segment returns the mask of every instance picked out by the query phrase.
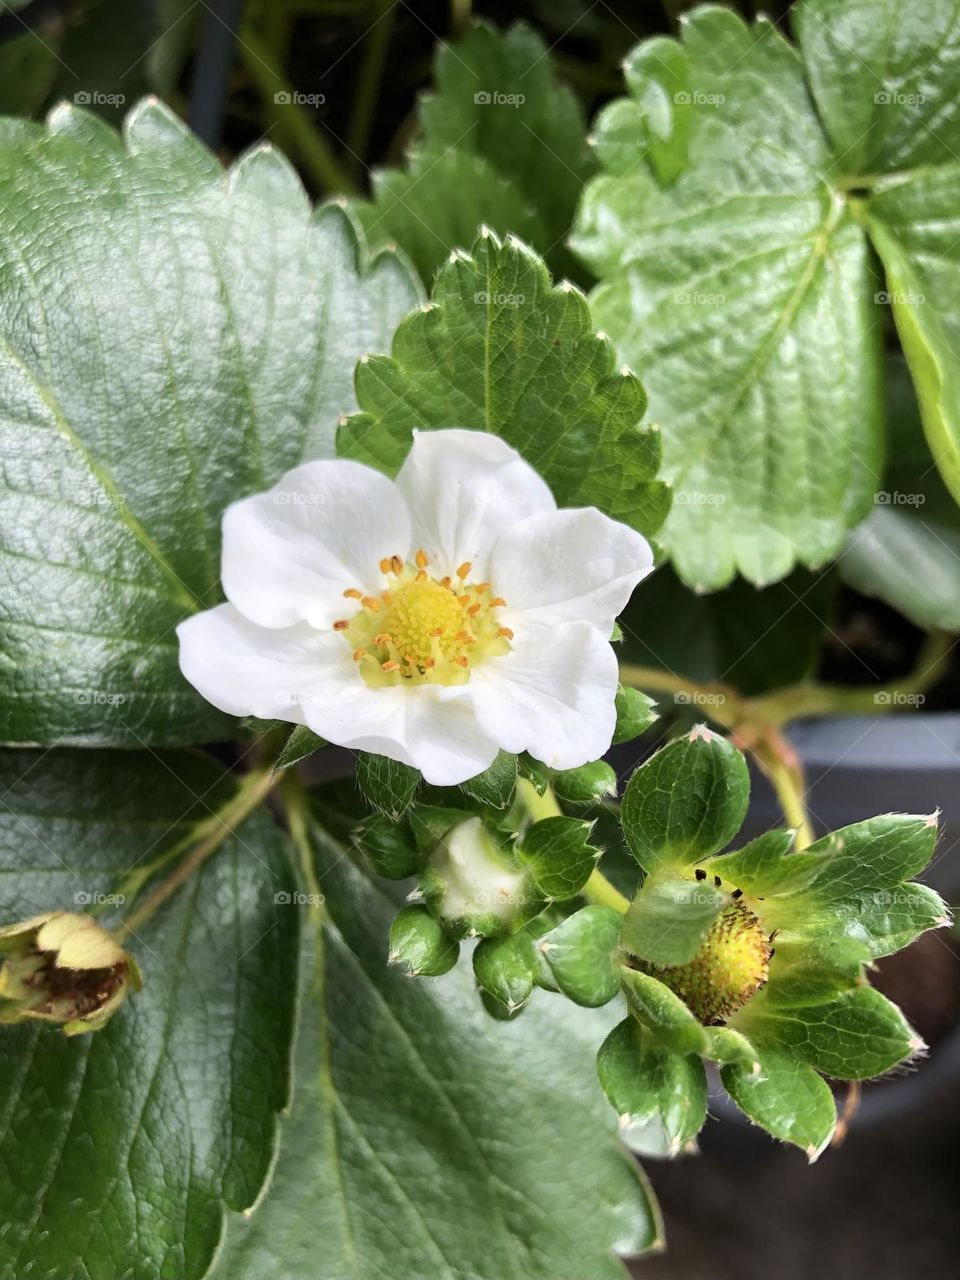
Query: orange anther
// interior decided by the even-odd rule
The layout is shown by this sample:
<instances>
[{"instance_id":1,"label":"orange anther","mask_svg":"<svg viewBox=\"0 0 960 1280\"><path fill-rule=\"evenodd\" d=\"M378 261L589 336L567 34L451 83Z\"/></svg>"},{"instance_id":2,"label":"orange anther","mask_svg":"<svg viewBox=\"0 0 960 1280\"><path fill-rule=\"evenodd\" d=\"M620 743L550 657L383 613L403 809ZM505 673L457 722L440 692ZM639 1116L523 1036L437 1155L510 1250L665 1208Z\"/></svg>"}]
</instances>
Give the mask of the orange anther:
<instances>
[{"instance_id":1,"label":"orange anther","mask_svg":"<svg viewBox=\"0 0 960 1280\"><path fill-rule=\"evenodd\" d=\"M420 582L425 581L427 577L425 570L421 569L416 573L415 581Z\"/></svg>"},{"instance_id":2,"label":"orange anther","mask_svg":"<svg viewBox=\"0 0 960 1280\"><path fill-rule=\"evenodd\" d=\"M385 672L390 672L399 670L399 663L393 660L389 660L382 665L382 670Z\"/></svg>"},{"instance_id":3,"label":"orange anther","mask_svg":"<svg viewBox=\"0 0 960 1280\"><path fill-rule=\"evenodd\" d=\"M443 628L438 626L430 631L430 636L439 638L443 636Z\"/></svg>"},{"instance_id":4,"label":"orange anther","mask_svg":"<svg viewBox=\"0 0 960 1280\"><path fill-rule=\"evenodd\" d=\"M362 599L362 603L364 607L372 612L379 612L382 604L378 598L370 596L364 596Z\"/></svg>"},{"instance_id":5,"label":"orange anther","mask_svg":"<svg viewBox=\"0 0 960 1280\"><path fill-rule=\"evenodd\" d=\"M469 616L476 615L480 611L482 606L479 604L475 604L470 607L466 611Z\"/></svg>"},{"instance_id":6,"label":"orange anther","mask_svg":"<svg viewBox=\"0 0 960 1280\"><path fill-rule=\"evenodd\" d=\"M415 561L418 568L422 569L426 568L429 563L429 559L425 551L422 548L417 550L415 557Z\"/></svg>"},{"instance_id":7,"label":"orange anther","mask_svg":"<svg viewBox=\"0 0 960 1280\"><path fill-rule=\"evenodd\" d=\"M454 664L462 668L467 668L469 664L468 658L464 656L460 656L453 659Z\"/></svg>"},{"instance_id":8,"label":"orange anther","mask_svg":"<svg viewBox=\"0 0 960 1280\"><path fill-rule=\"evenodd\" d=\"M367 656L367 650L363 648L356 648L353 653L353 660L358 663L363 657Z\"/></svg>"},{"instance_id":9,"label":"orange anther","mask_svg":"<svg viewBox=\"0 0 960 1280\"><path fill-rule=\"evenodd\" d=\"M423 660L420 664L423 668L430 669L434 668L436 664L434 659L432 657Z\"/></svg>"},{"instance_id":10,"label":"orange anther","mask_svg":"<svg viewBox=\"0 0 960 1280\"><path fill-rule=\"evenodd\" d=\"M391 644L391 636L387 633L379 633L374 639L374 644L378 646L383 646Z\"/></svg>"},{"instance_id":11,"label":"orange anther","mask_svg":"<svg viewBox=\"0 0 960 1280\"><path fill-rule=\"evenodd\" d=\"M334 622L333 629L337 631L342 631L348 628L350 624L348 619L342 619Z\"/></svg>"},{"instance_id":12,"label":"orange anther","mask_svg":"<svg viewBox=\"0 0 960 1280\"><path fill-rule=\"evenodd\" d=\"M475 642L475 638L466 631L461 630L455 637L456 642L471 644Z\"/></svg>"},{"instance_id":13,"label":"orange anther","mask_svg":"<svg viewBox=\"0 0 960 1280\"><path fill-rule=\"evenodd\" d=\"M514 633L509 627L502 627L498 629L497 634L499 637L503 637L511 641L514 637Z\"/></svg>"},{"instance_id":14,"label":"orange anther","mask_svg":"<svg viewBox=\"0 0 960 1280\"><path fill-rule=\"evenodd\" d=\"M502 607L506 605L506 601L501 597L496 597L490 601L488 607L492 608L497 607Z\"/></svg>"},{"instance_id":15,"label":"orange anther","mask_svg":"<svg viewBox=\"0 0 960 1280\"><path fill-rule=\"evenodd\" d=\"M452 579L448 576L446 576L441 579L440 584L443 587L449 589L452 583Z\"/></svg>"},{"instance_id":16,"label":"orange anther","mask_svg":"<svg viewBox=\"0 0 960 1280\"><path fill-rule=\"evenodd\" d=\"M390 572L391 566L391 560L388 556L380 560L379 565L380 572L384 574Z\"/></svg>"},{"instance_id":17,"label":"orange anther","mask_svg":"<svg viewBox=\"0 0 960 1280\"><path fill-rule=\"evenodd\" d=\"M482 594L491 587L491 582L481 582L473 587L474 591L479 594Z\"/></svg>"},{"instance_id":18,"label":"orange anther","mask_svg":"<svg viewBox=\"0 0 960 1280\"><path fill-rule=\"evenodd\" d=\"M464 562L457 568L456 572L457 576L462 580L466 578L470 572L472 566L472 562Z\"/></svg>"},{"instance_id":19,"label":"orange anther","mask_svg":"<svg viewBox=\"0 0 960 1280\"><path fill-rule=\"evenodd\" d=\"M390 567L395 575L399 575L402 571L403 567L403 563L401 559L398 555L393 555L390 560Z\"/></svg>"},{"instance_id":20,"label":"orange anther","mask_svg":"<svg viewBox=\"0 0 960 1280\"><path fill-rule=\"evenodd\" d=\"M349 588L344 590L342 594L346 598L361 600L363 599L363 594L358 588Z\"/></svg>"}]
</instances>

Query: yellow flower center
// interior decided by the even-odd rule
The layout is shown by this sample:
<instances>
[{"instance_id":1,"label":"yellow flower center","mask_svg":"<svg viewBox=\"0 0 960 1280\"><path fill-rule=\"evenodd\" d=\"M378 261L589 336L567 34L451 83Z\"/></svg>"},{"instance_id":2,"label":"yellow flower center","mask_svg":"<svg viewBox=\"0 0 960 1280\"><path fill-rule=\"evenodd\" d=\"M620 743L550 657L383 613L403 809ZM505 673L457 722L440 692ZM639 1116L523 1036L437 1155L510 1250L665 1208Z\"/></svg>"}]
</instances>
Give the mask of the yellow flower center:
<instances>
[{"instance_id":1,"label":"yellow flower center","mask_svg":"<svg viewBox=\"0 0 960 1280\"><path fill-rule=\"evenodd\" d=\"M413 565L396 556L381 560L380 570L395 580L379 596L368 596L352 587L343 594L362 603L354 617L335 622L334 630L342 631L365 682L372 688L431 683L449 685L467 683L471 669L478 661L510 652L513 632L499 624L497 612L506 602L493 594L490 582L470 583L471 563L460 564L455 576L437 579L426 572L430 560L423 550L418 550Z\"/></svg>"}]
</instances>

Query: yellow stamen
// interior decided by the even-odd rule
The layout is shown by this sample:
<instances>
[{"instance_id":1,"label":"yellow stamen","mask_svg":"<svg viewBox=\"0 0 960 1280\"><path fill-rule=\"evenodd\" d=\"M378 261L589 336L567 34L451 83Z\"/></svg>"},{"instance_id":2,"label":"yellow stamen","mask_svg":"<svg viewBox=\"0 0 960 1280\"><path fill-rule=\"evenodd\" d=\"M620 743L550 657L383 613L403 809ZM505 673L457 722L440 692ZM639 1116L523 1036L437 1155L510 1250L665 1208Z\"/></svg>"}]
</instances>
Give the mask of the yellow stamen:
<instances>
[{"instance_id":1,"label":"yellow stamen","mask_svg":"<svg viewBox=\"0 0 960 1280\"><path fill-rule=\"evenodd\" d=\"M415 557L415 563L419 569L425 569L429 563L429 559L425 551L422 548L417 550Z\"/></svg>"},{"instance_id":2,"label":"yellow stamen","mask_svg":"<svg viewBox=\"0 0 960 1280\"><path fill-rule=\"evenodd\" d=\"M346 598L361 600L363 599L363 592L356 588L349 588L344 590L342 594Z\"/></svg>"},{"instance_id":3,"label":"yellow stamen","mask_svg":"<svg viewBox=\"0 0 960 1280\"><path fill-rule=\"evenodd\" d=\"M382 558L379 563L379 568L381 573L386 574L390 572L391 566L391 560L389 557Z\"/></svg>"},{"instance_id":4,"label":"yellow stamen","mask_svg":"<svg viewBox=\"0 0 960 1280\"><path fill-rule=\"evenodd\" d=\"M497 634L499 637L503 637L511 641L514 637L514 633L509 627L502 627L498 629Z\"/></svg>"},{"instance_id":5,"label":"yellow stamen","mask_svg":"<svg viewBox=\"0 0 960 1280\"><path fill-rule=\"evenodd\" d=\"M467 668L469 664L469 659L465 656L458 656L453 659L454 664L462 668Z\"/></svg>"},{"instance_id":6,"label":"yellow stamen","mask_svg":"<svg viewBox=\"0 0 960 1280\"><path fill-rule=\"evenodd\" d=\"M380 600L375 597L369 596L364 596L362 599L362 603L365 608L375 613L380 611L381 605Z\"/></svg>"},{"instance_id":7,"label":"yellow stamen","mask_svg":"<svg viewBox=\"0 0 960 1280\"><path fill-rule=\"evenodd\" d=\"M385 632L380 632L374 639L374 644L379 647L389 645L391 642L391 636Z\"/></svg>"},{"instance_id":8,"label":"yellow stamen","mask_svg":"<svg viewBox=\"0 0 960 1280\"><path fill-rule=\"evenodd\" d=\"M490 601L488 606L489 608L502 607L506 606L506 601L501 597L496 597Z\"/></svg>"},{"instance_id":9,"label":"yellow stamen","mask_svg":"<svg viewBox=\"0 0 960 1280\"><path fill-rule=\"evenodd\" d=\"M358 662L364 657L367 656L367 650L363 648L356 648L353 653L353 661Z\"/></svg>"},{"instance_id":10,"label":"yellow stamen","mask_svg":"<svg viewBox=\"0 0 960 1280\"><path fill-rule=\"evenodd\" d=\"M464 562L456 569L456 575L462 582L469 574L472 566L472 562Z\"/></svg>"},{"instance_id":11,"label":"yellow stamen","mask_svg":"<svg viewBox=\"0 0 960 1280\"><path fill-rule=\"evenodd\" d=\"M402 573L403 567L403 563L401 559L398 555L392 555L390 562L390 566L394 574L398 576Z\"/></svg>"},{"instance_id":12,"label":"yellow stamen","mask_svg":"<svg viewBox=\"0 0 960 1280\"><path fill-rule=\"evenodd\" d=\"M399 670L400 666L398 662L393 660L389 660L382 665L382 670L385 672L389 672Z\"/></svg>"},{"instance_id":13,"label":"yellow stamen","mask_svg":"<svg viewBox=\"0 0 960 1280\"><path fill-rule=\"evenodd\" d=\"M423 582L427 579L427 575L425 570L421 569L416 573L415 581L419 582Z\"/></svg>"},{"instance_id":14,"label":"yellow stamen","mask_svg":"<svg viewBox=\"0 0 960 1280\"><path fill-rule=\"evenodd\" d=\"M333 629L337 631L342 631L347 629L350 625L349 620L345 619L334 621Z\"/></svg>"},{"instance_id":15,"label":"yellow stamen","mask_svg":"<svg viewBox=\"0 0 960 1280\"><path fill-rule=\"evenodd\" d=\"M481 610L482 606L479 604L474 604L468 608L466 612L470 616L475 616Z\"/></svg>"},{"instance_id":16,"label":"yellow stamen","mask_svg":"<svg viewBox=\"0 0 960 1280\"><path fill-rule=\"evenodd\" d=\"M444 576L440 581L440 585L445 588L449 589L452 583L452 579L448 576Z\"/></svg>"}]
</instances>

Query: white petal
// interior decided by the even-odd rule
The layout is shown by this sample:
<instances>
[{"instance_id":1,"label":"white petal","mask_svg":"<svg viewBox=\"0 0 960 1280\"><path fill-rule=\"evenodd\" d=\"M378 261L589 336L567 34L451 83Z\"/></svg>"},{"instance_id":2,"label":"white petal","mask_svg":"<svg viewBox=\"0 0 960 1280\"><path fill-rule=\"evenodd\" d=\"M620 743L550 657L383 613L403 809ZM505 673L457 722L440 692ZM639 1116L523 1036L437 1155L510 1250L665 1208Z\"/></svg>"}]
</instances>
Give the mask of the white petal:
<instances>
[{"instance_id":1,"label":"white petal","mask_svg":"<svg viewBox=\"0 0 960 1280\"><path fill-rule=\"evenodd\" d=\"M383 577L379 571L380 559L396 554L405 559L410 549L410 522L406 507L394 484L379 472L353 461L311 461L292 470L271 490L236 502L226 509L223 522L222 582L228 599L251 621L268 628L287 627L303 620L323 629L356 611L357 603L345 600L342 591L353 586L371 594L382 589Z\"/></svg>"},{"instance_id":2,"label":"white petal","mask_svg":"<svg viewBox=\"0 0 960 1280\"><path fill-rule=\"evenodd\" d=\"M593 507L534 515L502 535L490 557L489 578L496 593L508 601L504 621L516 630L522 615L557 624L581 620L591 622L609 638L617 615L623 610L635 586L653 569L653 552L644 537L626 525L612 520Z\"/></svg>"},{"instance_id":3,"label":"white petal","mask_svg":"<svg viewBox=\"0 0 960 1280\"><path fill-rule=\"evenodd\" d=\"M472 563L474 580L488 578L487 563L491 548L504 531L533 513L555 510L555 502L546 483L518 453L498 437L482 432L455 429L435 431L415 431L413 444L395 483L407 502L413 522L413 544L429 552L435 572L452 575L463 561Z\"/></svg>"},{"instance_id":4,"label":"white petal","mask_svg":"<svg viewBox=\"0 0 960 1280\"><path fill-rule=\"evenodd\" d=\"M512 653L477 665L471 676L479 723L507 751L518 753L525 750L552 768L571 769L601 757L610 746L616 722L615 699L618 683L618 663L606 636L589 623L575 622L556 628L527 618L522 628L515 633Z\"/></svg>"},{"instance_id":5,"label":"white petal","mask_svg":"<svg viewBox=\"0 0 960 1280\"><path fill-rule=\"evenodd\" d=\"M499 745L478 727L472 696L461 686L452 697L450 690L434 686L371 689L359 678L342 684L335 700L305 706L306 721L313 730L333 743L382 755L420 769L428 783L440 786L453 786L480 773L493 762Z\"/></svg>"},{"instance_id":6,"label":"white petal","mask_svg":"<svg viewBox=\"0 0 960 1280\"><path fill-rule=\"evenodd\" d=\"M350 651L340 634L319 632L304 624L282 629L262 628L244 618L233 605L226 604L190 617L176 628L180 643L180 667L185 677L213 705L230 714L274 718L302 723L307 701L324 696L342 683L344 667L353 667Z\"/></svg>"}]
</instances>

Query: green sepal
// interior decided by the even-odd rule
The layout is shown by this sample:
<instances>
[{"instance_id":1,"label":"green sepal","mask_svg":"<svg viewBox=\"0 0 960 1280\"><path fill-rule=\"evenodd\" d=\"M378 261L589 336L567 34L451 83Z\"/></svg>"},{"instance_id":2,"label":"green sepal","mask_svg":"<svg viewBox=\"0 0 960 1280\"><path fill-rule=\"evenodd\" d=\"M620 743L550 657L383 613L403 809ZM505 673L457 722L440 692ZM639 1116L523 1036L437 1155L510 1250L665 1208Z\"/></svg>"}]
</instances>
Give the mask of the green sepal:
<instances>
[{"instance_id":1,"label":"green sepal","mask_svg":"<svg viewBox=\"0 0 960 1280\"><path fill-rule=\"evenodd\" d=\"M675 1053L633 1017L628 1017L611 1031L598 1052L597 1065L601 1086L619 1118L619 1137L630 1149L639 1154L657 1157L672 1157L688 1146L700 1131L706 1118L707 1093L704 1069L699 1057Z\"/></svg>"},{"instance_id":2,"label":"green sepal","mask_svg":"<svg viewBox=\"0 0 960 1280\"><path fill-rule=\"evenodd\" d=\"M749 796L749 776L743 754L730 743L703 726L696 726L689 734L668 744L635 771L626 788L621 809L621 821L627 842L639 864L650 873L661 866L683 866L700 861L721 850L736 834L744 820Z\"/></svg>"},{"instance_id":3,"label":"green sepal","mask_svg":"<svg viewBox=\"0 0 960 1280\"><path fill-rule=\"evenodd\" d=\"M710 859L703 864L709 875L718 875L730 884L752 895L761 897L795 892L807 886L816 876L820 864L817 856L811 857L804 853L790 853L796 833L789 829L778 828L764 833L739 849Z\"/></svg>"},{"instance_id":4,"label":"green sepal","mask_svg":"<svg viewBox=\"0 0 960 1280\"><path fill-rule=\"evenodd\" d=\"M615 796L617 791L617 776L615 770L604 761L596 761L574 769L554 773L552 779L553 788L557 797L565 803L573 805L588 805L597 803L605 798Z\"/></svg>"},{"instance_id":5,"label":"green sepal","mask_svg":"<svg viewBox=\"0 0 960 1280\"><path fill-rule=\"evenodd\" d=\"M813 1068L799 1060L790 1052L758 1046L759 1072L739 1063L728 1063L721 1068L722 1081L733 1101L751 1120L776 1138L800 1147L813 1163L831 1140L836 1124L836 1107L830 1087Z\"/></svg>"},{"instance_id":6,"label":"green sepal","mask_svg":"<svg viewBox=\"0 0 960 1280\"><path fill-rule=\"evenodd\" d=\"M538 821L528 828L518 849L519 856L523 864L528 867L539 890L547 900L565 900L573 897L585 886L601 853L588 842L594 824L565 816L553 816Z\"/></svg>"},{"instance_id":7,"label":"green sepal","mask_svg":"<svg viewBox=\"0 0 960 1280\"><path fill-rule=\"evenodd\" d=\"M613 744L618 744L632 740L646 732L659 719L655 702L640 690L620 685L616 695L616 725L613 738Z\"/></svg>"},{"instance_id":8,"label":"green sepal","mask_svg":"<svg viewBox=\"0 0 960 1280\"><path fill-rule=\"evenodd\" d=\"M430 909L442 922L444 929L454 938L494 937L515 931L541 911L544 904L530 873L510 844L505 842L476 815L459 813L456 821L433 846L428 863L418 882L419 891Z\"/></svg>"},{"instance_id":9,"label":"green sepal","mask_svg":"<svg viewBox=\"0 0 960 1280\"><path fill-rule=\"evenodd\" d=\"M455 966L459 953L459 944L447 934L436 919L424 907L412 905L402 909L391 925L389 962L412 976L436 977L444 974Z\"/></svg>"},{"instance_id":10,"label":"green sepal","mask_svg":"<svg viewBox=\"0 0 960 1280\"><path fill-rule=\"evenodd\" d=\"M473 967L478 987L485 998L484 1006L496 1016L507 1020L517 1016L529 1000L534 988L537 969L533 940L526 934L522 932L503 938L486 938L478 944L473 953Z\"/></svg>"},{"instance_id":11,"label":"green sepal","mask_svg":"<svg viewBox=\"0 0 960 1280\"><path fill-rule=\"evenodd\" d=\"M417 874L423 867L423 854L417 847L408 823L404 820L397 822L383 813L378 813L366 819L355 829L354 838L357 846L366 856L377 873L389 879L400 880Z\"/></svg>"},{"instance_id":12,"label":"green sepal","mask_svg":"<svg viewBox=\"0 0 960 1280\"><path fill-rule=\"evenodd\" d=\"M327 745L325 740L304 725L296 725L292 730L277 757L274 766L275 773L292 767Z\"/></svg>"},{"instance_id":13,"label":"green sepal","mask_svg":"<svg viewBox=\"0 0 960 1280\"><path fill-rule=\"evenodd\" d=\"M658 980L622 964L620 970L624 994L631 1011L666 1045L682 1055L692 1053L702 1055L707 1052L708 1042L705 1029L680 997Z\"/></svg>"},{"instance_id":14,"label":"green sepal","mask_svg":"<svg viewBox=\"0 0 960 1280\"><path fill-rule=\"evenodd\" d=\"M622 918L616 911L604 906L590 905L575 912L541 938L537 946L551 977L560 991L576 1004L589 1007L595 1007L605 1004L616 996L620 988L620 972L616 959Z\"/></svg>"},{"instance_id":15,"label":"green sepal","mask_svg":"<svg viewBox=\"0 0 960 1280\"><path fill-rule=\"evenodd\" d=\"M409 810L407 817L416 845L422 853L429 854L443 837L458 823L464 821L472 815L466 811L449 807L418 804Z\"/></svg>"},{"instance_id":16,"label":"green sepal","mask_svg":"<svg viewBox=\"0 0 960 1280\"><path fill-rule=\"evenodd\" d=\"M878 991L868 985L859 985L833 997L810 1005L777 1006L766 992L759 993L735 1018L736 1025L759 1047L770 1045L791 1053L799 1060L836 1079L858 1080L876 1077L924 1050L923 1042L912 1030L897 1007Z\"/></svg>"},{"instance_id":17,"label":"green sepal","mask_svg":"<svg viewBox=\"0 0 960 1280\"><path fill-rule=\"evenodd\" d=\"M357 754L357 783L363 795L372 806L396 820L400 818L412 802L421 783L421 776L418 770L388 758L359 750Z\"/></svg>"},{"instance_id":18,"label":"green sepal","mask_svg":"<svg viewBox=\"0 0 960 1280\"><path fill-rule=\"evenodd\" d=\"M500 751L491 766L485 771L460 785L460 789L467 795L481 803L497 809L505 809L513 798L517 777L517 757L507 752Z\"/></svg>"},{"instance_id":19,"label":"green sepal","mask_svg":"<svg viewBox=\"0 0 960 1280\"><path fill-rule=\"evenodd\" d=\"M723 907L729 900L728 894L709 883L664 868L648 876L626 914L623 921L622 944L629 953L656 965L682 965L692 960Z\"/></svg>"},{"instance_id":20,"label":"green sepal","mask_svg":"<svg viewBox=\"0 0 960 1280\"><path fill-rule=\"evenodd\" d=\"M714 1062L722 1064L735 1063L746 1067L753 1072L758 1072L760 1068L758 1055L748 1038L733 1028L726 1026L704 1027L708 1045L703 1056Z\"/></svg>"}]
</instances>

